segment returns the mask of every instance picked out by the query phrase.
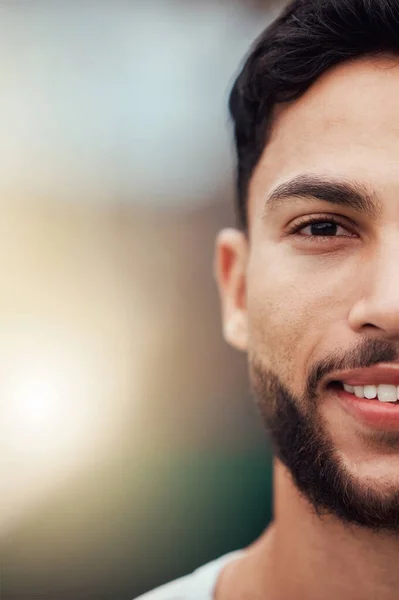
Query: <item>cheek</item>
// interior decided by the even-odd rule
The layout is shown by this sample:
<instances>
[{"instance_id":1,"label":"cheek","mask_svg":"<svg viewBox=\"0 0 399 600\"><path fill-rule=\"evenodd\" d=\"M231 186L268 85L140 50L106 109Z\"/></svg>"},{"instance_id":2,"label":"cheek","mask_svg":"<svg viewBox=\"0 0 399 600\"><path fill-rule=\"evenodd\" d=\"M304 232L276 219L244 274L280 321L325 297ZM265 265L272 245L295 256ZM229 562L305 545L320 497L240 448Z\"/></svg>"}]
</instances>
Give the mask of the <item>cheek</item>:
<instances>
[{"instance_id":1,"label":"cheek","mask_svg":"<svg viewBox=\"0 0 399 600\"><path fill-rule=\"evenodd\" d=\"M298 344L304 345L306 333L309 329L310 321L307 299L296 293L290 293L286 290L280 292L278 288L271 289L262 286L261 281L251 289L248 301L248 312L249 346L262 354L269 364L278 364L282 360L291 362L293 356L298 350Z\"/></svg>"},{"instance_id":2,"label":"cheek","mask_svg":"<svg viewBox=\"0 0 399 600\"><path fill-rule=\"evenodd\" d=\"M261 358L263 363L279 373L283 370L292 375L302 366L298 363L303 361L306 368L306 360L318 344L326 328L328 319L332 318L331 310L331 290L327 290L324 284L317 285L317 280L307 276L297 268L283 268L283 261L253 261L249 264L247 277L248 295L247 299L248 315L248 348Z\"/></svg>"}]
</instances>

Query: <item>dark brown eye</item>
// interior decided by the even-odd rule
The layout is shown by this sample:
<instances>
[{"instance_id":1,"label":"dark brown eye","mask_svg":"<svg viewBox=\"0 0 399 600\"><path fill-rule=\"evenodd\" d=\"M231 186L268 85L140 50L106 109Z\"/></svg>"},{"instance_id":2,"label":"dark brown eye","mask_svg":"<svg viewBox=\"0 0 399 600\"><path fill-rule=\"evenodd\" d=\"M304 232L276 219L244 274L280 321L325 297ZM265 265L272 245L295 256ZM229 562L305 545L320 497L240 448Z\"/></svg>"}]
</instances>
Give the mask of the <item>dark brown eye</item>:
<instances>
[{"instance_id":1,"label":"dark brown eye","mask_svg":"<svg viewBox=\"0 0 399 600\"><path fill-rule=\"evenodd\" d=\"M319 222L310 224L310 230L312 235L316 235L333 236L337 234L338 224L333 222L329 222L325 221L326 222Z\"/></svg>"},{"instance_id":2,"label":"dark brown eye","mask_svg":"<svg viewBox=\"0 0 399 600\"><path fill-rule=\"evenodd\" d=\"M333 218L326 219L316 218L307 218L296 224L291 233L311 238L324 237L347 237L352 235L347 228Z\"/></svg>"}]
</instances>

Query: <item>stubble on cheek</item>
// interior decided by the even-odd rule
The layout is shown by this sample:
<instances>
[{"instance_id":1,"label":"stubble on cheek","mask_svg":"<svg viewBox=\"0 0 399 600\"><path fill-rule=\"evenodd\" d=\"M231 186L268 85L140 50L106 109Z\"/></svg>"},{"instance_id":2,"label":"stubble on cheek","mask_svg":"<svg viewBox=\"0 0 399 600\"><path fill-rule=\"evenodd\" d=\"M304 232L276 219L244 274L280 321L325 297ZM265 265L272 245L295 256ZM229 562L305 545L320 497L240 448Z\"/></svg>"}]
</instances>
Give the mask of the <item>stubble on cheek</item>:
<instances>
[{"instance_id":1,"label":"stubble on cheek","mask_svg":"<svg viewBox=\"0 0 399 600\"><path fill-rule=\"evenodd\" d=\"M306 331L310 325L306 317L301 318L301 311L293 309L292 299L281 297L273 300L269 297L258 297L253 298L248 304L248 354L249 364L253 360L262 364L263 368L274 373L288 386L299 392L303 387L303 357L306 353L305 345L306 337Z\"/></svg>"}]
</instances>

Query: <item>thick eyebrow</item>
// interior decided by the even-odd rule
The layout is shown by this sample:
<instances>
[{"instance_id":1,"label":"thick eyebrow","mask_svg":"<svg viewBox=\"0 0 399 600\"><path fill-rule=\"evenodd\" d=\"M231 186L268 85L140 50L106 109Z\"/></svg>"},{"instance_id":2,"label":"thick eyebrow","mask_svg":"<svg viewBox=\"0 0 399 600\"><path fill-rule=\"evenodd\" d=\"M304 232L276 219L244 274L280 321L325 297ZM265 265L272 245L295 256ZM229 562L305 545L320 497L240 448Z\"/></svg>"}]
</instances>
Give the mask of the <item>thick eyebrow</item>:
<instances>
[{"instance_id":1,"label":"thick eyebrow","mask_svg":"<svg viewBox=\"0 0 399 600\"><path fill-rule=\"evenodd\" d=\"M297 197L315 199L353 209L364 214L374 220L378 218L382 212L382 205L377 199L374 193L370 193L364 184L354 181L349 181L342 179L334 179L322 177L310 174L301 174L279 185L271 192L266 201L264 208L264 214L276 209L284 203L292 201Z\"/></svg>"}]
</instances>

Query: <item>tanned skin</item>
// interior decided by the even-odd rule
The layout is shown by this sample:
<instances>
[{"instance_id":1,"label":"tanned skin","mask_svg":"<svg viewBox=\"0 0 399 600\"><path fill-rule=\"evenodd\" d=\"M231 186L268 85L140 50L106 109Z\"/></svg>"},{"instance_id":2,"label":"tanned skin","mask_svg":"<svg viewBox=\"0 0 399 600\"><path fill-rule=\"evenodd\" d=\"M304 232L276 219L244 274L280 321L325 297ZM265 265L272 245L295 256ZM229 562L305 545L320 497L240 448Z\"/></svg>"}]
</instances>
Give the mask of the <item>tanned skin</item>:
<instances>
[{"instance_id":1,"label":"tanned skin","mask_svg":"<svg viewBox=\"0 0 399 600\"><path fill-rule=\"evenodd\" d=\"M219 233L216 243L214 271L220 293L224 337L230 345L247 353L251 381L266 427L276 430L274 470L274 519L261 537L223 570L216 588L215 600L396 600L399 596L399 525L378 528L378 523L386 523L399 507L397 503L399 484L399 432L385 436L364 425L342 409L333 392L319 383L312 411L306 393L312 366L332 357L345 357L365 343L379 343L399 362L399 57L380 57L365 57L341 64L324 73L298 100L276 107L270 139L252 176L248 196L248 233L228 228ZM298 489L289 466L295 464L294 443L285 441L285 461L278 458L278 447L285 433L279 415L287 413L289 400L302 417L303 430L315 434L317 443L328 442L330 467L341 476L336 492L338 506L346 482L350 483L354 501L353 514L341 515L330 509L319 515L309 496L319 494L321 483L314 468L303 491ZM308 195L273 194L282 184L303 179L348 183L364 195L364 207L337 204ZM294 234L292 228L312 216L328 222L333 215L338 221L335 234L317 240L306 223ZM360 521L367 510L368 494L372 493L376 510L369 523Z\"/></svg>"}]
</instances>

